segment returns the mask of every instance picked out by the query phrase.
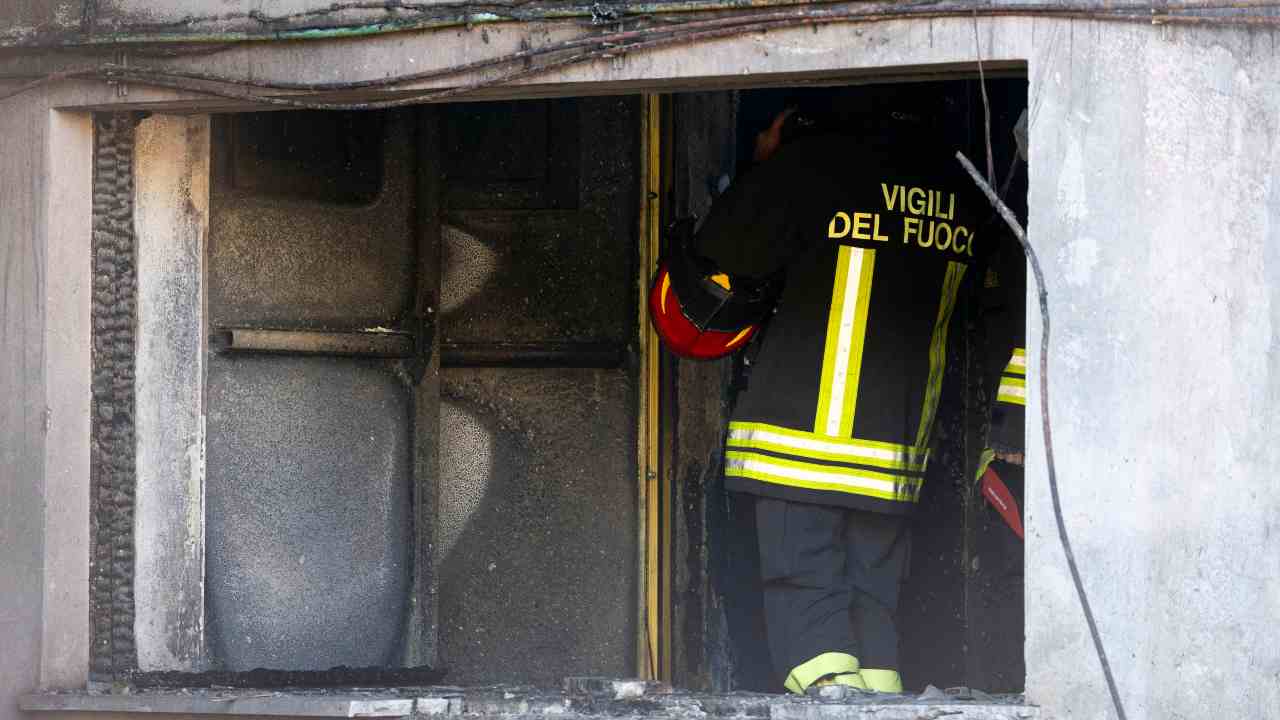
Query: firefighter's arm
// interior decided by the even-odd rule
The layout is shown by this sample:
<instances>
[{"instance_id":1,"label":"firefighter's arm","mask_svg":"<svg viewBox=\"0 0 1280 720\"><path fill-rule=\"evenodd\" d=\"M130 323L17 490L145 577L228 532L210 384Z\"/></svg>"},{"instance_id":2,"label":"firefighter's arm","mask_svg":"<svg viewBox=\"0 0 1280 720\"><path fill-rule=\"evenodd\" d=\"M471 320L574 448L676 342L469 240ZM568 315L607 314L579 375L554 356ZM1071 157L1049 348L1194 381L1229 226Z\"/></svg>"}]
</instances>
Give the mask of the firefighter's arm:
<instances>
[{"instance_id":1,"label":"firefighter's arm","mask_svg":"<svg viewBox=\"0 0 1280 720\"><path fill-rule=\"evenodd\" d=\"M815 195L821 194L813 168L813 156L819 148L815 139L796 140L780 148L775 154L742 175L714 202L707 218L698 232L694 247L698 253L710 259L729 276L762 280L784 268L798 248L796 231Z\"/></svg>"}]
</instances>

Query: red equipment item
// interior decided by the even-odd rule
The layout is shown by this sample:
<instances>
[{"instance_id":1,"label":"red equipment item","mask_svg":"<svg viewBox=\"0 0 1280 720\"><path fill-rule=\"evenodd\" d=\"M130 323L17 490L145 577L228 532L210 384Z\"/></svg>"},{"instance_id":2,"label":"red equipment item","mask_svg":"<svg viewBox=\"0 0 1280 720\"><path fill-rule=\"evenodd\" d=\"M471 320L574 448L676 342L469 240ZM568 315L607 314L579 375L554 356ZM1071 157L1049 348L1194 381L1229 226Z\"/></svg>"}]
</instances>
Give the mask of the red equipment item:
<instances>
[{"instance_id":1,"label":"red equipment item","mask_svg":"<svg viewBox=\"0 0 1280 720\"><path fill-rule=\"evenodd\" d=\"M666 347L677 355L697 359L713 359L726 356L747 344L758 328L758 323L749 324L737 330L725 331L699 327L687 317L681 301L672 285L672 279L668 265L664 262L660 267L651 287L648 302L651 320L657 333ZM702 278L701 283L713 283L722 289L727 281L714 278Z\"/></svg>"},{"instance_id":2,"label":"red equipment item","mask_svg":"<svg viewBox=\"0 0 1280 720\"><path fill-rule=\"evenodd\" d=\"M981 479L981 493L1003 518L1006 523L1019 538L1024 540L1024 531L1020 515L1020 509L1010 490L989 465L984 472Z\"/></svg>"}]
</instances>

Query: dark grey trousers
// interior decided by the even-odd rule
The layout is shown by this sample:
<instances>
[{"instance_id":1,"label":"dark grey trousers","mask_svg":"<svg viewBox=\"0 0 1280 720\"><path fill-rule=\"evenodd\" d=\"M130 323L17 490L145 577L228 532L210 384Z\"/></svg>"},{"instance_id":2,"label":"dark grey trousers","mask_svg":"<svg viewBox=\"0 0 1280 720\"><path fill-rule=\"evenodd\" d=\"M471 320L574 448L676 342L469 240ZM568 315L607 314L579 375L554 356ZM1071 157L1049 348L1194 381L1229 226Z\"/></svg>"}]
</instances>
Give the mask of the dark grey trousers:
<instances>
[{"instance_id":1,"label":"dark grey trousers","mask_svg":"<svg viewBox=\"0 0 1280 720\"><path fill-rule=\"evenodd\" d=\"M853 654L864 668L898 670L898 637L896 622L899 589L906 576L910 551L909 520L903 517L760 497L756 499L756 511L764 597L764 611L775 670L784 680L791 669L825 652Z\"/></svg>"}]
</instances>

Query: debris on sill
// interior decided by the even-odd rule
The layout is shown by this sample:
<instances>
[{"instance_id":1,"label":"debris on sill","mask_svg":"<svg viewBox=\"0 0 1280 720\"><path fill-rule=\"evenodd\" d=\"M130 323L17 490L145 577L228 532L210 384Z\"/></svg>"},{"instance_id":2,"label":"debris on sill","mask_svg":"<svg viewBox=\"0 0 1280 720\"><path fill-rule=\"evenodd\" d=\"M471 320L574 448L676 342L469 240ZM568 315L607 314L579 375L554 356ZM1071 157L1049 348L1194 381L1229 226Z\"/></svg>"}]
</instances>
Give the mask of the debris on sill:
<instances>
[{"instance_id":1,"label":"debris on sill","mask_svg":"<svg viewBox=\"0 0 1280 720\"><path fill-rule=\"evenodd\" d=\"M939 689L931 686L920 694L882 695L839 686L822 687L805 696L746 693L695 693L677 690L662 682L592 677L567 678L562 690L509 686L471 687L432 686L381 688L276 688L265 690L217 687L152 689L102 695L66 691L27 695L20 700L23 711L92 711L234 715L336 717L408 717L439 716L517 720L553 716L562 720L601 718L638 720L672 718L768 720L936 720L1038 720L1040 709L1027 705L1021 695L995 696L967 688Z\"/></svg>"}]
</instances>

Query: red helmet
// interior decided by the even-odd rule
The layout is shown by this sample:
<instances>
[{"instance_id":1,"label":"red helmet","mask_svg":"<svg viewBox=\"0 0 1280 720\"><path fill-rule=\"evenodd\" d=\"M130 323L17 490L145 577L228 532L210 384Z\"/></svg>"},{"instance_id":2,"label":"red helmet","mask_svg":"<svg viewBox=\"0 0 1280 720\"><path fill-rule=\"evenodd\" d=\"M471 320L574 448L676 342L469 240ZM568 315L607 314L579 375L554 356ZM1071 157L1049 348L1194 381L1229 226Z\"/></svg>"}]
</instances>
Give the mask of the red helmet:
<instances>
[{"instance_id":1,"label":"red helmet","mask_svg":"<svg viewBox=\"0 0 1280 720\"><path fill-rule=\"evenodd\" d=\"M715 359L731 354L747 345L771 310L780 284L779 274L763 282L745 278L731 278L718 270L711 261L690 251L693 220L685 219L671 227L670 250L660 265L649 292L649 314L655 330L667 348L679 356L697 359Z\"/></svg>"},{"instance_id":2,"label":"red helmet","mask_svg":"<svg viewBox=\"0 0 1280 720\"><path fill-rule=\"evenodd\" d=\"M750 323L737 329L717 330L705 326L701 328L688 318L672 282L672 277L667 263L663 261L655 277L649 293L649 305L650 317L657 333L666 347L677 355L695 359L714 359L726 356L746 345L758 329L759 323ZM708 276L704 281L713 283L720 288L724 287Z\"/></svg>"}]
</instances>

